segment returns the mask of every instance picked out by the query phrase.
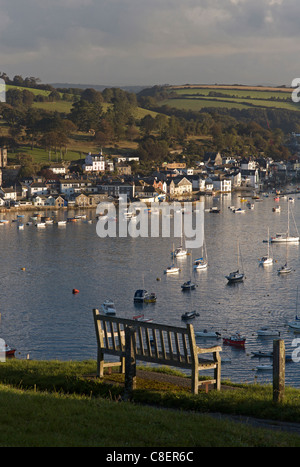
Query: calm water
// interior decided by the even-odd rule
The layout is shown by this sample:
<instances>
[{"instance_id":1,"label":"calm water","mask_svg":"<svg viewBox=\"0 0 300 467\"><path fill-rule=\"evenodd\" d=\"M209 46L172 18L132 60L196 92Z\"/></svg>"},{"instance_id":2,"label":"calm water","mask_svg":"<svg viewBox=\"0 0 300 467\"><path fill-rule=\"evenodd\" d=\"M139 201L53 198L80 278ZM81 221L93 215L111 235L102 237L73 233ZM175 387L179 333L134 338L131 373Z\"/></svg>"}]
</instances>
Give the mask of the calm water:
<instances>
[{"instance_id":1,"label":"calm water","mask_svg":"<svg viewBox=\"0 0 300 467\"><path fill-rule=\"evenodd\" d=\"M193 273L193 279L197 284L196 290L182 293L180 285L190 277L190 256L178 261L182 270L178 275L167 276L162 273L170 263L173 240L178 247L181 239L157 238L99 238L96 233L96 223L89 224L81 220L62 227L51 225L42 230L26 225L24 230L18 230L16 223L0 226L1 260L0 268L1 314L0 336L10 345L17 347L17 358L25 358L28 353L32 359L54 359L69 360L96 359L96 344L92 308L99 308L106 297L115 300L118 316L129 318L141 313L161 323L183 326L181 313L195 308L200 314L193 322L195 330L212 327L224 335L239 332L247 337L245 350L223 346L223 357L231 361L222 365L222 377L237 381L271 382L272 372L260 372L255 369L260 360L251 357L251 351L272 349L272 338L258 338L255 332L263 325L280 331L288 353L293 352L292 341L297 335L286 326L288 320L294 319L296 308L296 293L300 275L299 245L273 245L274 265L262 268L257 260L267 252L267 229L270 228L270 235L286 230L288 201L284 199L280 200L281 214L271 212L275 203L272 196L256 203L253 210L248 209L236 194L205 200L205 207L220 206L220 214L205 213L205 233L209 265L207 270ZM224 276L237 267L237 240L239 241L246 278L245 283L229 286ZM133 303L134 291L144 286L149 291L157 292L157 303L138 308ZM286 383L300 388L300 363L287 363L286 368ZM293 272L285 278L277 274L277 268L285 262L287 253ZM300 199L295 195L295 203L290 205L300 227ZM235 214L228 209L230 205L243 206L245 214ZM217 342L212 339L197 339L198 345L209 346ZM1 216L11 220L17 217L14 213ZM57 214L59 219L73 214L69 212ZM95 211L87 211L87 216L95 219ZM72 295L72 288L79 288L80 294ZM201 250L195 250L192 258L199 257ZM30 214L25 214L24 223L29 220ZM263 359L260 363L268 363L268 359Z\"/></svg>"}]
</instances>

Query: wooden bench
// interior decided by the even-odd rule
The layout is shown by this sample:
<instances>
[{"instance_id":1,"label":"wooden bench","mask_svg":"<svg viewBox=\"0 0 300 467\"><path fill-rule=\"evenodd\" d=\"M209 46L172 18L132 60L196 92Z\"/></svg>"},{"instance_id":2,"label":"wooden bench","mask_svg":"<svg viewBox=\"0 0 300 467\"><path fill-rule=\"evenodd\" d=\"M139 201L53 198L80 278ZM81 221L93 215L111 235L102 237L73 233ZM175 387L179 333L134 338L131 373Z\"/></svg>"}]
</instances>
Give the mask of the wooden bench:
<instances>
[{"instance_id":1,"label":"wooden bench","mask_svg":"<svg viewBox=\"0 0 300 467\"><path fill-rule=\"evenodd\" d=\"M186 369L191 369L191 390L193 394L197 394L199 385L205 384L207 392L209 384L213 384L215 389L220 390L221 380L221 361L219 352L223 349L219 346L207 348L201 348L196 345L194 329L190 323L184 328L134 320L119 318L113 316L101 315L98 310L94 308L93 312L97 341L97 377L103 377L105 367L119 366L120 372L125 373L125 390L131 392L136 386L136 360ZM214 379L199 381L199 371L214 369ZM104 362L104 354L112 355L119 358L117 362ZM213 354L209 359L201 358L205 354Z\"/></svg>"}]
</instances>

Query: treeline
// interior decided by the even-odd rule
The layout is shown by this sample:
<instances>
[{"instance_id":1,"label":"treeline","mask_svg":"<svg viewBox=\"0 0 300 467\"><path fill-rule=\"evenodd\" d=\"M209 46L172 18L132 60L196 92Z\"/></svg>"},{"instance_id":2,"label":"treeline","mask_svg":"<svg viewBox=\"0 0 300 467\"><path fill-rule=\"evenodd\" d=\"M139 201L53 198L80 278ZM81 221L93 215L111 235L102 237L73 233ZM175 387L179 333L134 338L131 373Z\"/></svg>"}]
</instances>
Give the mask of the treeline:
<instances>
[{"instance_id":1,"label":"treeline","mask_svg":"<svg viewBox=\"0 0 300 467\"><path fill-rule=\"evenodd\" d=\"M0 78L6 83L4 84L10 85L29 88L33 88L42 90L51 91L55 89L52 86L48 84L42 84L40 79L38 78L32 77L28 77L24 78L20 75L15 75L12 79L4 72L0 72Z\"/></svg>"},{"instance_id":2,"label":"treeline","mask_svg":"<svg viewBox=\"0 0 300 467\"><path fill-rule=\"evenodd\" d=\"M11 89L7 91L7 102L0 104L1 115L9 127L8 135L0 143L16 149L19 143L30 142L32 148L37 145L48 150L66 150L74 133L84 132L89 134L89 139L101 147L117 144L121 140L135 141L137 145L137 152L146 168L166 160L171 160L175 156L170 156L172 150L182 150L188 161L201 158L206 151L220 151L235 155L261 155L270 156L276 159L287 159L292 155L288 145L288 135L292 132L300 133L300 115L296 112L280 109L262 109L208 108L197 111L175 109L167 105L161 106L161 101L173 96L168 87L154 86L136 94L117 88L107 88L102 91L98 91L92 88L82 89L48 89L49 93L34 94L28 89ZM48 112L31 106L35 100L44 98L56 100L69 98L73 102L69 113ZM136 118L138 106L158 112L156 116L147 115L142 118ZM34 78L22 79L14 77L12 81L14 85L24 86L25 81L37 85L38 79Z\"/></svg>"}]
</instances>

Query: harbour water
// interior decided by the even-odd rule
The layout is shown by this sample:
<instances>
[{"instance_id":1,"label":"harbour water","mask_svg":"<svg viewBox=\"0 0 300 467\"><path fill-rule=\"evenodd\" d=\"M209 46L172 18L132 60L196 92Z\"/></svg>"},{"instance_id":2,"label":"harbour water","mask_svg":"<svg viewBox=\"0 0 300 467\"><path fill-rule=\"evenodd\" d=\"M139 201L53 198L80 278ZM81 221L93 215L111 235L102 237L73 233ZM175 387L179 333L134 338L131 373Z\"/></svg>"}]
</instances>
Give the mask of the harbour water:
<instances>
[{"instance_id":1,"label":"harbour water","mask_svg":"<svg viewBox=\"0 0 300 467\"><path fill-rule=\"evenodd\" d=\"M130 318L141 313L159 323L184 326L181 316L185 311L196 310L200 315L192 321L196 331L213 328L224 336L237 332L246 337L245 349L223 346L222 378L237 382L272 382L272 371L257 371L256 366L260 363L269 363L268 359L260 360L252 357L251 351L271 351L274 338L257 336L257 330L264 326L279 330L288 354L300 346L300 342L294 347L296 335L286 324L295 317L297 287L300 275L299 244L272 245L274 264L267 267L259 266L259 258L266 254L268 227L271 235L287 230L288 199L281 198L279 203L275 203L273 194L259 201L252 200L255 209L249 209L236 193L225 196L205 199L205 208L220 206L220 214L205 213L205 236L209 268L192 273L192 278L198 287L190 292L182 292L181 284L191 277L191 259L201 256L201 249L195 250L188 256L177 261L182 271L175 275L164 275L164 269L171 264L171 248L180 244L179 238L99 238L96 232L95 211L86 211L87 216L94 221L91 225L83 220L60 227L54 224L42 229L26 224L31 214L25 214L23 230L18 230L16 221L0 226L1 259L0 270L1 315L0 336L9 345L17 348L16 357L43 360L75 360L96 359L96 343L92 312L92 308L99 308L106 298L114 299L118 316ZM225 275L237 268L237 246L239 242L246 280L242 283L228 286ZM134 290L144 288L157 294L157 303L137 307L133 302ZM300 362L286 363L286 384L300 388ZM300 199L294 194L295 203L289 203L297 223L300 219ZM222 340L196 338L199 346L222 345ZM293 271L286 276L278 276L277 269L287 260ZM228 208L233 205L246 209L244 214L235 214ZM73 215L69 212L55 214L59 220ZM16 218L15 212L1 216L11 221ZM280 203L281 213L274 213L271 208ZM79 290L78 295L71 294L74 288ZM295 227L291 221L291 231Z\"/></svg>"}]
</instances>

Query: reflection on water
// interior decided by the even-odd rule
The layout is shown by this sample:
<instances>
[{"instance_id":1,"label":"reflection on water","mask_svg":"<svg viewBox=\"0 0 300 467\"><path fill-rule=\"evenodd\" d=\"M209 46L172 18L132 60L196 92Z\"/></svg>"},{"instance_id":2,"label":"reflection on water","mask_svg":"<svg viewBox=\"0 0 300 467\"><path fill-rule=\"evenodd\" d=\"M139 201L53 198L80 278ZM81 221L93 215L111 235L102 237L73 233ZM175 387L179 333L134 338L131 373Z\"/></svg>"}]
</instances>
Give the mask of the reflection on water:
<instances>
[{"instance_id":1,"label":"reflection on water","mask_svg":"<svg viewBox=\"0 0 300 467\"><path fill-rule=\"evenodd\" d=\"M17 357L25 358L28 352L33 359L96 359L96 343L92 313L92 308L99 308L106 298L114 299L118 316L129 318L141 313L161 323L182 326L181 314L195 309L201 315L193 321L195 329L213 329L225 335L237 332L246 336L245 350L223 346L222 377L237 381L271 382L272 372L259 372L255 369L260 360L252 357L251 351L272 351L272 338L257 336L256 331L263 326L278 329L286 345L287 353L291 355L294 333L287 326L287 321L294 319L296 311L296 293L300 269L298 244L284 245L272 244L273 265L262 267L258 261L267 251L266 239L269 227L270 235L287 230L287 200L281 199L281 214L271 211L275 204L272 196L255 203L254 209L248 209L236 194L205 200L206 208L220 206L220 214L205 213L205 236L209 267L203 270L192 270L192 261L202 255L202 249L193 250L190 256L176 260L181 272L167 276L163 271L170 265L173 246L179 246L180 238L99 238L96 233L96 225L81 221L69 223L63 229L52 224L41 230L26 224L24 230L18 230L15 222L0 227L1 261L0 269L1 299L1 320L0 335L8 344L17 348ZM140 287L157 294L157 302L137 307L133 302L134 291ZM242 283L228 285L225 275L237 269L237 242L240 246L241 256L239 266L244 268L246 280ZM286 383L298 387L300 384L300 363L286 364ZM287 260L294 271L286 276L279 276L276 269ZM181 285L191 278L197 285L194 291L182 292ZM300 200L296 199L292 207L297 223L300 211ZM197 338L198 345L209 346L215 343L214 339ZM236 214L227 208L232 205L242 206L246 213ZM88 217L94 218L96 212L88 211ZM16 216L8 213L5 217L11 220ZM71 294L74 288L80 290L78 295ZM31 215L25 214L25 224Z\"/></svg>"}]
</instances>

